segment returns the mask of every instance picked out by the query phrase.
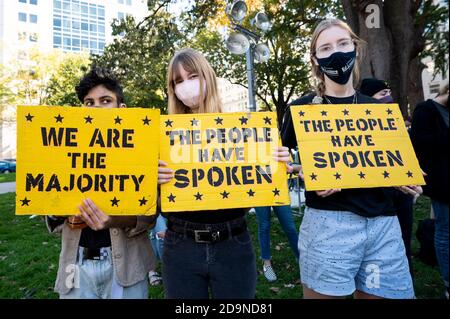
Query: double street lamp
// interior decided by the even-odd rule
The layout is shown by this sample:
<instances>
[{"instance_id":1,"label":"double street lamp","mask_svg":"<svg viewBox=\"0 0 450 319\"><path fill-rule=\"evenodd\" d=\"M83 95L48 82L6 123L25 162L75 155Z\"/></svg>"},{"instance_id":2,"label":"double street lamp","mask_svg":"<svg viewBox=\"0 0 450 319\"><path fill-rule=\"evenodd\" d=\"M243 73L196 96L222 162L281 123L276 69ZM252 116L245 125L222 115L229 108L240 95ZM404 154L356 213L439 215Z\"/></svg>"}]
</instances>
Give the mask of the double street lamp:
<instances>
[{"instance_id":1,"label":"double street lamp","mask_svg":"<svg viewBox=\"0 0 450 319\"><path fill-rule=\"evenodd\" d=\"M245 28L240 23L244 20L248 10L245 1L241 0L234 0L227 5L226 12L232 23L233 32L228 37L226 41L227 49L233 54L239 55L246 54L246 59L248 87L249 109L250 113L256 111L255 89L254 74L254 68L253 64L254 60L260 63L268 62L270 55L269 47L265 44L260 42L261 36L254 32ZM252 24L265 33L270 30L271 24L266 14L262 11L257 13L254 19L251 20Z\"/></svg>"}]
</instances>

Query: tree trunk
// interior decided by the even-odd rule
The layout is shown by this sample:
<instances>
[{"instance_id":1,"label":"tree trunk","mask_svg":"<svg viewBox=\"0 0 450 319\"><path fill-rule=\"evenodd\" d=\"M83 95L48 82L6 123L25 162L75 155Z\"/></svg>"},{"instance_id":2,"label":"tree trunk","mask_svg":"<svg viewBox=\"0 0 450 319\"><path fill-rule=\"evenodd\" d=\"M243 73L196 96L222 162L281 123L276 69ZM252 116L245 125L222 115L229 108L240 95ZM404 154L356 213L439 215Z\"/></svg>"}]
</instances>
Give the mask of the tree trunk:
<instances>
[{"instance_id":1,"label":"tree trunk","mask_svg":"<svg viewBox=\"0 0 450 319\"><path fill-rule=\"evenodd\" d=\"M367 52L362 61L361 70L361 78L374 77L388 81L392 89L393 98L398 103L403 114L408 116L408 103L413 107L423 98L421 78L421 63L417 56L424 48L424 43L422 35L424 29L414 23L415 16L422 0L414 2L410 0L397 0L393 1L341 0L349 23L355 32L367 42ZM380 14L379 19L380 23L379 28L367 28L367 17L373 12L365 13L368 4L374 4L378 6Z\"/></svg>"}]
</instances>

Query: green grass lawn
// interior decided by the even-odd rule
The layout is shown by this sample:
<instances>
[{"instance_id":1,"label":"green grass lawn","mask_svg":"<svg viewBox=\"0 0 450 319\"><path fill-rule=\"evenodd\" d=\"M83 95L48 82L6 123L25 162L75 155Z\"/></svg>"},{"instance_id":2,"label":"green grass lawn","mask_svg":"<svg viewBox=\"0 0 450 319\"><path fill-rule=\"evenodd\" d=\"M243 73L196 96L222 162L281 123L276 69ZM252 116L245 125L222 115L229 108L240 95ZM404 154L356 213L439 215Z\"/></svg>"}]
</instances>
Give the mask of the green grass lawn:
<instances>
[{"instance_id":1,"label":"green grass lawn","mask_svg":"<svg viewBox=\"0 0 450 319\"><path fill-rule=\"evenodd\" d=\"M60 250L60 237L48 234L42 216L31 219L27 216L14 216L14 193L0 195L0 298L55 298L59 297L52 291L58 265L58 258ZM268 283L262 273L262 263L257 259L258 269L257 298L292 298L297 299L302 297L302 290L297 281L299 277L298 265L288 245L287 240L277 220L273 217L272 236L272 245L273 265L278 277L277 281L273 283ZM437 268L429 267L415 258L413 264L415 275L415 290L418 298L441 298L443 290L443 286ZM417 221L428 217L430 204L429 199L421 198L415 206L415 214L414 233L417 226ZM257 256L259 256L259 246L257 240L257 230L255 214L248 214L248 222L254 242ZM164 298L162 286L150 287L150 298ZM418 243L414 236L413 253L418 252ZM300 217L295 216L295 221L298 228L301 221Z\"/></svg>"},{"instance_id":2,"label":"green grass lawn","mask_svg":"<svg viewBox=\"0 0 450 319\"><path fill-rule=\"evenodd\" d=\"M1 175L0 173L0 183L9 182L15 182L16 180L16 173L10 173L6 174L2 173Z\"/></svg>"}]
</instances>

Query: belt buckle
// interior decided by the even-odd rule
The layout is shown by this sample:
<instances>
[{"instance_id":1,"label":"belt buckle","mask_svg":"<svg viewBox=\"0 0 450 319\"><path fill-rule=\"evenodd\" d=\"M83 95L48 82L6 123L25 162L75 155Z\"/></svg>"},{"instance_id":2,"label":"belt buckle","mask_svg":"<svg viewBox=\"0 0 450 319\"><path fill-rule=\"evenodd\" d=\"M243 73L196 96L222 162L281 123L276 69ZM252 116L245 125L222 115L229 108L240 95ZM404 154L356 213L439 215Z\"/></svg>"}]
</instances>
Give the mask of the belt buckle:
<instances>
[{"instance_id":1,"label":"belt buckle","mask_svg":"<svg viewBox=\"0 0 450 319\"><path fill-rule=\"evenodd\" d=\"M194 230L194 234L195 240L197 243L209 243L217 241L219 239L220 233L219 231L212 232L208 230ZM211 241L207 241L203 240L200 239L200 234L202 233L211 233L212 239Z\"/></svg>"}]
</instances>

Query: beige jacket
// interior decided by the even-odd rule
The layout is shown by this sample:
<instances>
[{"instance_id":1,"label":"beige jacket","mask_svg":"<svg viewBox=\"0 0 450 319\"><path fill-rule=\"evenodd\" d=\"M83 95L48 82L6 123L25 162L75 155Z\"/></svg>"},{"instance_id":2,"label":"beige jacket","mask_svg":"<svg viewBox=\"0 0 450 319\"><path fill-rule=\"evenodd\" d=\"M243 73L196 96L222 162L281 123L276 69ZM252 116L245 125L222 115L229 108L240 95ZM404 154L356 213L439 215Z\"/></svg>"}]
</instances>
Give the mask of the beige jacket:
<instances>
[{"instance_id":1,"label":"beige jacket","mask_svg":"<svg viewBox=\"0 0 450 319\"><path fill-rule=\"evenodd\" d=\"M154 226L155 216L137 216L137 225L133 228L111 228L110 230L112 255L113 265L117 281L122 287L129 287L147 278L148 272L156 267L156 259L151 246L148 234L148 230ZM76 266L79 242L81 234L81 229L71 229L67 224L67 220L62 224L53 228L49 222L48 218L46 218L47 227L51 233L61 233L61 251L59 261L59 267L54 290L60 294L67 294L72 288L75 281L74 270Z\"/></svg>"}]
</instances>

